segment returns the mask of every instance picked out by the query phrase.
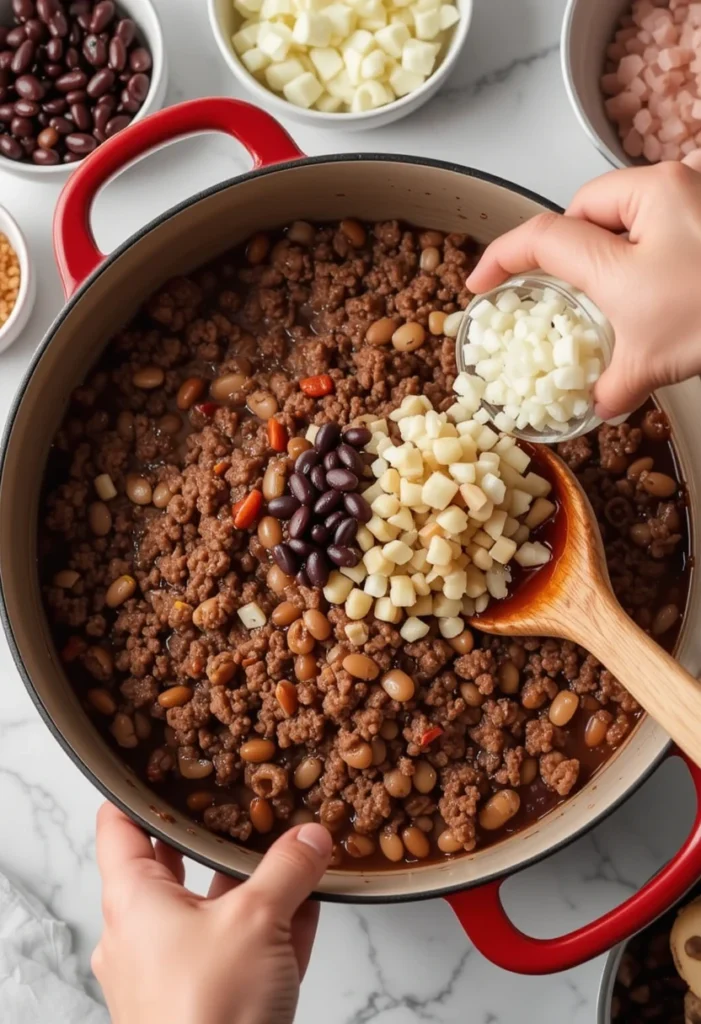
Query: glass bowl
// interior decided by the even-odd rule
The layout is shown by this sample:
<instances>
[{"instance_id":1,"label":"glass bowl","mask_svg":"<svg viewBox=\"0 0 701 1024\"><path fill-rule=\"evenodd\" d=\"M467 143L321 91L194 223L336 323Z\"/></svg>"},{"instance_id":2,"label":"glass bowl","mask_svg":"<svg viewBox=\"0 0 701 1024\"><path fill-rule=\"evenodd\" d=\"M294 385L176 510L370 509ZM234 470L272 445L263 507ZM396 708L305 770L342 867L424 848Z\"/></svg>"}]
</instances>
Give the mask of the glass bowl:
<instances>
[{"instance_id":1,"label":"glass bowl","mask_svg":"<svg viewBox=\"0 0 701 1024\"><path fill-rule=\"evenodd\" d=\"M610 364L614 342L614 333L609 321L592 301L581 292L563 281L541 272L537 274L516 276L491 291L474 297L465 311L456 338L456 361L459 372L473 373L474 367L465 363L464 346L468 341L469 328L472 321L471 311L484 299L495 303L505 291L514 291L523 299L539 299L538 291L547 288L558 294L578 315L586 327L596 330L600 344L604 369ZM570 420L563 431L547 429L540 431L530 427L519 429L515 427L509 433L516 438L535 443L552 444L573 439L586 433L600 425L602 421L595 415L593 401L586 416ZM480 407L485 411L492 423L502 409L483 400Z\"/></svg>"}]
</instances>

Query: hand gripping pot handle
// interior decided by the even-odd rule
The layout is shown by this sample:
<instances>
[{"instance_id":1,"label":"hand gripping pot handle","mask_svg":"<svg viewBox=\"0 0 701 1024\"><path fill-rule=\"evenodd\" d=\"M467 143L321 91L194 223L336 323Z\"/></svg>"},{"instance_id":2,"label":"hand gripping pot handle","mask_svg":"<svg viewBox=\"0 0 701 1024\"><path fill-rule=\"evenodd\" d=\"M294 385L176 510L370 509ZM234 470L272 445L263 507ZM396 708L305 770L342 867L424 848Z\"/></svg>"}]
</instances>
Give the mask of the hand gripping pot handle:
<instances>
[{"instance_id":1,"label":"hand gripping pot handle","mask_svg":"<svg viewBox=\"0 0 701 1024\"><path fill-rule=\"evenodd\" d=\"M204 98L190 101L159 111L132 125L97 148L75 171L64 188L59 200L54 219L54 245L56 260L66 296L72 295L88 276L95 271L105 258L97 246L90 223L92 205L99 190L108 180L132 162L159 146L191 134L208 131L219 131L232 135L244 145L253 159L254 169L304 156L285 130L270 115L251 105L237 100L224 98Z\"/></svg>"},{"instance_id":2,"label":"hand gripping pot handle","mask_svg":"<svg viewBox=\"0 0 701 1024\"><path fill-rule=\"evenodd\" d=\"M495 965L515 973L531 975L544 975L573 968L601 954L644 928L675 903L697 882L701 868L701 769L675 748L671 755L680 757L686 764L695 786L697 807L695 820L689 836L679 852L665 867L635 894L618 907L594 921L566 935L551 939L536 939L518 930L507 916L500 898L500 889L505 879L500 879L477 888L446 897L468 936L480 952Z\"/></svg>"}]
</instances>

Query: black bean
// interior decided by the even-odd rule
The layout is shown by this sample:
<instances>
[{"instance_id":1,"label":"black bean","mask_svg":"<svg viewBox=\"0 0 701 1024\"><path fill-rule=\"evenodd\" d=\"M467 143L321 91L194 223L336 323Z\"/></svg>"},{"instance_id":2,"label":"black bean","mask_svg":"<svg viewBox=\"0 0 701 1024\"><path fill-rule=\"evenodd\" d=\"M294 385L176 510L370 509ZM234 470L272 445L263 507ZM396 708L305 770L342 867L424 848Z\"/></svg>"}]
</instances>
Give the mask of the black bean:
<instances>
[{"instance_id":1,"label":"black bean","mask_svg":"<svg viewBox=\"0 0 701 1024\"><path fill-rule=\"evenodd\" d=\"M340 429L338 425L334 423L326 423L319 428L314 441L314 448L322 455L328 453L337 443L340 436Z\"/></svg>"},{"instance_id":2,"label":"black bean","mask_svg":"<svg viewBox=\"0 0 701 1024\"><path fill-rule=\"evenodd\" d=\"M291 495L287 495L280 497L274 498L269 501L267 505L269 514L277 517L283 520L290 520L299 507L300 503L297 498Z\"/></svg>"},{"instance_id":3,"label":"black bean","mask_svg":"<svg viewBox=\"0 0 701 1024\"><path fill-rule=\"evenodd\" d=\"M20 22L25 22L34 16L35 12L35 6L33 0L12 0L12 9L15 16Z\"/></svg>"},{"instance_id":4,"label":"black bean","mask_svg":"<svg viewBox=\"0 0 701 1024\"><path fill-rule=\"evenodd\" d=\"M359 482L358 476L348 469L341 468L331 470L326 477L327 484L337 490L347 492L353 492L357 489Z\"/></svg>"},{"instance_id":5,"label":"black bean","mask_svg":"<svg viewBox=\"0 0 701 1024\"><path fill-rule=\"evenodd\" d=\"M40 43L44 41L48 34L46 27L39 19L30 19L25 25L26 37L36 43Z\"/></svg>"},{"instance_id":6,"label":"black bean","mask_svg":"<svg viewBox=\"0 0 701 1024\"><path fill-rule=\"evenodd\" d=\"M312 584L318 588L324 587L328 581L330 573L330 567L327 559L324 553L316 549L308 558L305 566L306 572Z\"/></svg>"},{"instance_id":7,"label":"black bean","mask_svg":"<svg viewBox=\"0 0 701 1024\"><path fill-rule=\"evenodd\" d=\"M327 552L328 556L334 564L340 567L353 567L357 565L360 559L357 551L349 547L336 545L335 544L328 547Z\"/></svg>"},{"instance_id":8,"label":"black bean","mask_svg":"<svg viewBox=\"0 0 701 1024\"><path fill-rule=\"evenodd\" d=\"M295 472L308 474L313 466L317 465L320 460L320 455L315 449L308 449L301 453L296 460L294 466Z\"/></svg>"},{"instance_id":9,"label":"black bean","mask_svg":"<svg viewBox=\"0 0 701 1024\"><path fill-rule=\"evenodd\" d=\"M63 114L66 110L68 105L66 100L63 98L53 98L43 103L42 107L45 112L51 116Z\"/></svg>"},{"instance_id":10,"label":"black bean","mask_svg":"<svg viewBox=\"0 0 701 1024\"><path fill-rule=\"evenodd\" d=\"M65 143L70 152L82 156L94 151L98 141L91 135L84 133L73 133L65 137Z\"/></svg>"},{"instance_id":11,"label":"black bean","mask_svg":"<svg viewBox=\"0 0 701 1024\"><path fill-rule=\"evenodd\" d=\"M295 579L299 586L310 588L312 585L308 575L305 569L302 569L296 574Z\"/></svg>"},{"instance_id":12,"label":"black bean","mask_svg":"<svg viewBox=\"0 0 701 1024\"><path fill-rule=\"evenodd\" d=\"M63 93L71 93L71 92L84 89L88 80L87 76L84 71L78 69L74 69L58 78L55 84L56 88Z\"/></svg>"},{"instance_id":13,"label":"black bean","mask_svg":"<svg viewBox=\"0 0 701 1024\"><path fill-rule=\"evenodd\" d=\"M90 34L85 37L82 47L82 51L86 61L93 67L102 68L107 64L108 58L108 49L105 41L95 34Z\"/></svg>"},{"instance_id":14,"label":"black bean","mask_svg":"<svg viewBox=\"0 0 701 1024\"><path fill-rule=\"evenodd\" d=\"M364 463L355 448L347 444L342 444L337 448L337 452L340 462L359 477L362 477L365 467Z\"/></svg>"},{"instance_id":15,"label":"black bean","mask_svg":"<svg viewBox=\"0 0 701 1024\"><path fill-rule=\"evenodd\" d=\"M45 93L45 87L35 75L25 74L16 79L15 85L15 89L19 97L35 101L42 100Z\"/></svg>"},{"instance_id":16,"label":"black bean","mask_svg":"<svg viewBox=\"0 0 701 1024\"><path fill-rule=\"evenodd\" d=\"M320 492L326 491L326 475L322 466L317 465L312 468L309 474L309 478L314 487Z\"/></svg>"},{"instance_id":17,"label":"black bean","mask_svg":"<svg viewBox=\"0 0 701 1024\"><path fill-rule=\"evenodd\" d=\"M356 518L359 522L364 523L368 522L372 517L373 513L368 503L360 494L354 493L348 493L343 495L343 503L348 513Z\"/></svg>"},{"instance_id":18,"label":"black bean","mask_svg":"<svg viewBox=\"0 0 701 1024\"><path fill-rule=\"evenodd\" d=\"M298 538L289 539L288 545L295 554L305 559L315 550L314 545L304 540Z\"/></svg>"},{"instance_id":19,"label":"black bean","mask_svg":"<svg viewBox=\"0 0 701 1024\"><path fill-rule=\"evenodd\" d=\"M293 576L298 571L299 565L296 557L293 552L287 544L281 543L272 548L272 556L277 565L288 575Z\"/></svg>"},{"instance_id":20,"label":"black bean","mask_svg":"<svg viewBox=\"0 0 701 1024\"><path fill-rule=\"evenodd\" d=\"M324 545L330 540L331 533L324 525L316 523L311 527L310 534L312 541L316 544Z\"/></svg>"},{"instance_id":21,"label":"black bean","mask_svg":"<svg viewBox=\"0 0 701 1024\"><path fill-rule=\"evenodd\" d=\"M327 453L324 457L323 464L324 468L327 472L335 468L339 468L341 463L336 450Z\"/></svg>"},{"instance_id":22,"label":"black bean","mask_svg":"<svg viewBox=\"0 0 701 1024\"><path fill-rule=\"evenodd\" d=\"M118 116L111 118L106 125L105 133L107 138L110 138L128 127L132 120L131 116L125 115L118 115Z\"/></svg>"},{"instance_id":23,"label":"black bean","mask_svg":"<svg viewBox=\"0 0 701 1024\"><path fill-rule=\"evenodd\" d=\"M133 72L142 73L149 71L152 66L152 58L150 52L143 47L138 47L133 50L129 56L129 66Z\"/></svg>"},{"instance_id":24,"label":"black bean","mask_svg":"<svg viewBox=\"0 0 701 1024\"><path fill-rule=\"evenodd\" d=\"M101 0L94 6L92 17L90 24L90 28L93 33L100 33L107 27L114 17L115 13L115 5L113 0Z\"/></svg>"},{"instance_id":25,"label":"black bean","mask_svg":"<svg viewBox=\"0 0 701 1024\"><path fill-rule=\"evenodd\" d=\"M330 531L334 531L337 527L347 516L344 511L339 509L327 517L324 522L324 526Z\"/></svg>"},{"instance_id":26,"label":"black bean","mask_svg":"<svg viewBox=\"0 0 701 1024\"><path fill-rule=\"evenodd\" d=\"M52 38L46 46L46 54L50 61L57 62L63 58L64 50L64 46L63 41L59 38Z\"/></svg>"},{"instance_id":27,"label":"black bean","mask_svg":"<svg viewBox=\"0 0 701 1024\"><path fill-rule=\"evenodd\" d=\"M60 9L52 17L48 24L49 31L53 37L57 37L61 38L67 36L69 32L69 23L64 13Z\"/></svg>"},{"instance_id":28,"label":"black bean","mask_svg":"<svg viewBox=\"0 0 701 1024\"><path fill-rule=\"evenodd\" d=\"M75 125L65 117L57 116L50 119L50 126L63 135L67 135L72 133Z\"/></svg>"},{"instance_id":29,"label":"black bean","mask_svg":"<svg viewBox=\"0 0 701 1024\"><path fill-rule=\"evenodd\" d=\"M333 490L329 490L320 497L316 502L314 506L314 512L320 516L325 516L335 510L340 503L341 499L340 492Z\"/></svg>"},{"instance_id":30,"label":"black bean","mask_svg":"<svg viewBox=\"0 0 701 1024\"><path fill-rule=\"evenodd\" d=\"M28 100L18 100L14 105L14 111L17 116L29 118L35 117L39 114L41 109L38 103Z\"/></svg>"},{"instance_id":31,"label":"black bean","mask_svg":"<svg viewBox=\"0 0 701 1024\"><path fill-rule=\"evenodd\" d=\"M115 74L110 68L103 68L90 79L87 85L87 89L88 95L92 98L98 98L109 92L113 86L115 81Z\"/></svg>"},{"instance_id":32,"label":"black bean","mask_svg":"<svg viewBox=\"0 0 701 1024\"><path fill-rule=\"evenodd\" d=\"M26 29L23 25L15 28L8 32L6 39L6 44L16 50L26 38Z\"/></svg>"},{"instance_id":33,"label":"black bean","mask_svg":"<svg viewBox=\"0 0 701 1024\"><path fill-rule=\"evenodd\" d=\"M129 80L127 84L127 92L130 99L137 103L143 103L148 94L150 86L150 80L146 74L142 73L135 73Z\"/></svg>"},{"instance_id":34,"label":"black bean","mask_svg":"<svg viewBox=\"0 0 701 1024\"><path fill-rule=\"evenodd\" d=\"M25 39L16 50L11 67L12 71L16 74L22 74L30 67L33 62L35 53L35 43L28 39Z\"/></svg>"},{"instance_id":35,"label":"black bean","mask_svg":"<svg viewBox=\"0 0 701 1024\"><path fill-rule=\"evenodd\" d=\"M93 119L89 110L85 104L73 104L70 109L70 113L76 128L81 132L89 132L93 125Z\"/></svg>"},{"instance_id":36,"label":"black bean","mask_svg":"<svg viewBox=\"0 0 701 1024\"><path fill-rule=\"evenodd\" d=\"M303 505L296 511L290 520L288 530L290 538L302 538L306 532L312 518L312 511L308 505Z\"/></svg>"},{"instance_id":37,"label":"black bean","mask_svg":"<svg viewBox=\"0 0 701 1024\"><path fill-rule=\"evenodd\" d=\"M11 123L11 133L17 138L31 138L34 134L34 126L32 120L28 118L18 117L14 117Z\"/></svg>"},{"instance_id":38,"label":"black bean","mask_svg":"<svg viewBox=\"0 0 701 1024\"><path fill-rule=\"evenodd\" d=\"M115 35L119 37L127 48L131 44L135 37L136 31L136 27L134 21L128 18L126 18L119 21L115 30Z\"/></svg>"},{"instance_id":39,"label":"black bean","mask_svg":"<svg viewBox=\"0 0 701 1024\"><path fill-rule=\"evenodd\" d=\"M347 546L352 544L356 537L358 530L358 521L353 518L346 518L338 526L334 535L334 545Z\"/></svg>"},{"instance_id":40,"label":"black bean","mask_svg":"<svg viewBox=\"0 0 701 1024\"><path fill-rule=\"evenodd\" d=\"M315 492L309 479L301 473L295 472L289 479L289 488L292 493L301 503L311 505L315 498Z\"/></svg>"},{"instance_id":41,"label":"black bean","mask_svg":"<svg viewBox=\"0 0 701 1024\"><path fill-rule=\"evenodd\" d=\"M8 135L4 135L0 137L0 152L4 156L12 160L20 160L24 154L24 150L17 140Z\"/></svg>"},{"instance_id":42,"label":"black bean","mask_svg":"<svg viewBox=\"0 0 701 1024\"><path fill-rule=\"evenodd\" d=\"M57 164L60 160L59 154L53 149L49 149L37 148L32 155L32 159L35 164L42 166L48 166Z\"/></svg>"},{"instance_id":43,"label":"black bean","mask_svg":"<svg viewBox=\"0 0 701 1024\"><path fill-rule=\"evenodd\" d=\"M343 439L346 443L351 445L356 448L362 448L371 441L372 434L368 428L360 426L346 428L343 434Z\"/></svg>"},{"instance_id":44,"label":"black bean","mask_svg":"<svg viewBox=\"0 0 701 1024\"><path fill-rule=\"evenodd\" d=\"M112 70L116 72L120 72L125 68L127 59L127 49L124 43L118 36L114 36L110 42L108 54L109 65ZM133 69L136 70L147 70L145 69Z\"/></svg>"}]
</instances>

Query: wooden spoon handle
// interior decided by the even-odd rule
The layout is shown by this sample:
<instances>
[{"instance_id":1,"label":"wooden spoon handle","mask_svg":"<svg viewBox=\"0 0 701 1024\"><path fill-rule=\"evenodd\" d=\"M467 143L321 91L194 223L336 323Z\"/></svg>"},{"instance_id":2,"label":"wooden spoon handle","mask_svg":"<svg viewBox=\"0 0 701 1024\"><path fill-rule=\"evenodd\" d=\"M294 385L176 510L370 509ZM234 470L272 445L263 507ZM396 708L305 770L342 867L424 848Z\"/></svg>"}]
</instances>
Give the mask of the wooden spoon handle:
<instances>
[{"instance_id":1,"label":"wooden spoon handle","mask_svg":"<svg viewBox=\"0 0 701 1024\"><path fill-rule=\"evenodd\" d=\"M701 765L701 684L629 618L612 595L604 592L602 587L601 600L596 602L594 614L588 620L570 624L571 638L584 646L613 674L641 705L665 730L678 745L696 764Z\"/></svg>"}]
</instances>

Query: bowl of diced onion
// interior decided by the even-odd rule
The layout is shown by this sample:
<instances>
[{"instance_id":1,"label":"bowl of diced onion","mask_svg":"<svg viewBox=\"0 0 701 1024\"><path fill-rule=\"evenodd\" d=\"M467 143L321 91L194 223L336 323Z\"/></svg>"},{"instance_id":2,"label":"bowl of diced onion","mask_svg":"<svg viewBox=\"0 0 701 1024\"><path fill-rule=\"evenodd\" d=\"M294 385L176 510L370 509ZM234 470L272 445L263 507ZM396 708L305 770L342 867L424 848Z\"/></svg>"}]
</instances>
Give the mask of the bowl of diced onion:
<instances>
[{"instance_id":1,"label":"bowl of diced onion","mask_svg":"<svg viewBox=\"0 0 701 1024\"><path fill-rule=\"evenodd\" d=\"M544 275L515 277L491 292L474 297L461 321L456 341L456 359L460 373L455 386L463 401L484 412L500 431L531 442L553 444L578 437L602 423L594 411L593 388L611 359L614 340L611 324L587 296L563 282Z\"/></svg>"},{"instance_id":2,"label":"bowl of diced onion","mask_svg":"<svg viewBox=\"0 0 701 1024\"><path fill-rule=\"evenodd\" d=\"M284 117L304 122L354 129L383 126L414 111L436 93L451 72L468 35L474 0L208 0L210 22L221 54L234 75L259 104Z\"/></svg>"}]
</instances>

